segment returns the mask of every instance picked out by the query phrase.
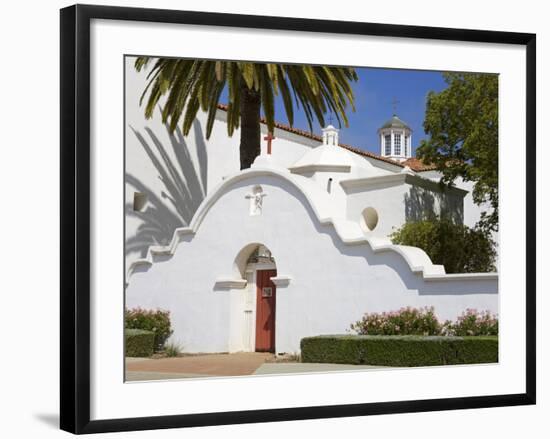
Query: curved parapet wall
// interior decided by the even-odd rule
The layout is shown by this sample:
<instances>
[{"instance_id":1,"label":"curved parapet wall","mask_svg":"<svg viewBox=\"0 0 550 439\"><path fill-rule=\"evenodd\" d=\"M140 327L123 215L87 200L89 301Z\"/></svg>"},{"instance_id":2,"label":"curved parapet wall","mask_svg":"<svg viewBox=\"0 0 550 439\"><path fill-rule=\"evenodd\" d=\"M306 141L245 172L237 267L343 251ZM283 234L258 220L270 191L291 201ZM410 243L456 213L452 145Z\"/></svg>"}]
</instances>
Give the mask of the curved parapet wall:
<instances>
[{"instance_id":1,"label":"curved parapet wall","mask_svg":"<svg viewBox=\"0 0 550 439\"><path fill-rule=\"evenodd\" d=\"M358 224L337 217L329 195L305 177L267 166L253 168L227 178L204 200L188 227L177 229L169 246L150 247L147 258L135 262L129 267L126 303L128 307L162 308L171 311L175 342L180 343L189 352L219 352L252 350L255 290L234 261L251 244L265 244L275 259L277 274L273 279L277 288L276 323L276 352L298 352L300 338L313 335L343 333L366 312L390 311L405 306L421 307L433 306L440 320L453 319L467 308L487 309L494 313L498 311L498 276L494 273L454 275L445 274L442 266L432 264L426 253L418 248L394 245L387 239L368 237Z\"/></svg>"},{"instance_id":2,"label":"curved parapet wall","mask_svg":"<svg viewBox=\"0 0 550 439\"><path fill-rule=\"evenodd\" d=\"M333 225L341 241L345 244L353 245L368 244L375 253L393 251L400 255L408 264L412 272L421 274L426 280L435 279L452 279L463 278L498 279L498 273L481 273L458 275L450 275L446 274L443 266L433 264L427 254L421 248L392 244L388 238L369 237L364 234L359 224L351 221L333 218L333 214L330 204L330 198L306 178L294 175L283 169L265 168L256 168L243 171L225 179L210 195L205 198L197 210L189 226L176 229L169 245L163 246L151 246L145 258L139 259L132 263L128 269L127 277L129 278L137 266L149 265L153 263L157 255L165 256L174 254L182 236L189 235L196 233L206 215L217 200L233 185L248 179L265 176L280 178L286 180L303 193L311 208L320 224L325 225Z\"/></svg>"}]
</instances>

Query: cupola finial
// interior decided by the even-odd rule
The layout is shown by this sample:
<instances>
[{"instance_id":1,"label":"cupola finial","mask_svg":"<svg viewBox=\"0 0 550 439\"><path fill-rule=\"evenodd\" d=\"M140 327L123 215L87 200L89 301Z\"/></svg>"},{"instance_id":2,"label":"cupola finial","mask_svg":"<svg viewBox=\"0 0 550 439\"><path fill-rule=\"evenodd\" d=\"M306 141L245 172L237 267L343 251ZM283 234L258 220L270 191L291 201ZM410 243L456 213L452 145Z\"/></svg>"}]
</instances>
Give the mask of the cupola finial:
<instances>
[{"instance_id":1,"label":"cupola finial","mask_svg":"<svg viewBox=\"0 0 550 439\"><path fill-rule=\"evenodd\" d=\"M401 103L400 102L396 97L393 97L392 101L393 115L395 118L397 115L397 104Z\"/></svg>"}]
</instances>

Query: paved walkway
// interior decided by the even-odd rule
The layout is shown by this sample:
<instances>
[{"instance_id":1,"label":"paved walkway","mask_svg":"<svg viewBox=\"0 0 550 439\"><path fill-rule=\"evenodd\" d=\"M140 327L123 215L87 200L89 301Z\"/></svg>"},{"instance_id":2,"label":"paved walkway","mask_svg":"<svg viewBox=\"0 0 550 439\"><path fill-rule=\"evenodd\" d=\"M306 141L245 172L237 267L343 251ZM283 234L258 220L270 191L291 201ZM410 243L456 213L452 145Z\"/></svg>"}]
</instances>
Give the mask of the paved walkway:
<instances>
[{"instance_id":1,"label":"paved walkway","mask_svg":"<svg viewBox=\"0 0 550 439\"><path fill-rule=\"evenodd\" d=\"M126 364L127 380L140 380L146 377L145 379L163 379L193 377L208 376L229 376L250 375L263 364L267 359L273 356L269 353L255 353L215 354L186 356L182 357L155 359L127 359Z\"/></svg>"},{"instance_id":2,"label":"paved walkway","mask_svg":"<svg viewBox=\"0 0 550 439\"><path fill-rule=\"evenodd\" d=\"M274 357L271 353L245 353L196 355L173 358L152 359L144 358L126 358L126 381L135 381L164 380L173 379L232 376L274 374L303 373L335 371L343 371L369 369L378 369L378 366L366 366L331 364L279 362L265 362Z\"/></svg>"},{"instance_id":3,"label":"paved walkway","mask_svg":"<svg viewBox=\"0 0 550 439\"><path fill-rule=\"evenodd\" d=\"M286 363L282 362L280 363L265 363L258 368L253 374L255 375L272 374L312 373L317 372L345 371L353 371L369 369L379 369L383 366L361 365L331 364L329 363Z\"/></svg>"}]
</instances>

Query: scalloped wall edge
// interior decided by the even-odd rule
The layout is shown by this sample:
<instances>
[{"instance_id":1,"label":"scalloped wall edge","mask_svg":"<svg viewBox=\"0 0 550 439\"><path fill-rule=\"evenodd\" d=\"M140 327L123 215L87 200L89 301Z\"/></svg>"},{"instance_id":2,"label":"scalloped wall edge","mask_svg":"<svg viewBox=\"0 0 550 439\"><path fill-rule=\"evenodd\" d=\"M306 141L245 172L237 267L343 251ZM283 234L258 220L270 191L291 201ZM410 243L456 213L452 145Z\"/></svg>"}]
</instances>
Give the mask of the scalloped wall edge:
<instances>
[{"instance_id":1,"label":"scalloped wall edge","mask_svg":"<svg viewBox=\"0 0 550 439\"><path fill-rule=\"evenodd\" d=\"M320 215L318 208L306 189L297 180L296 176L290 173L286 169L260 168L251 168L227 177L203 200L188 226L175 229L171 242L165 246L150 246L146 256L131 263L127 271L126 287L131 276L139 266L152 266L155 256L173 256L180 242L180 237L187 235L194 235L208 212L213 205L221 196L226 188L241 180L253 177L268 175L281 178L293 184L305 197L321 225L332 225L341 241L347 245L359 245L368 244L374 253L379 253L391 251L395 252L403 258L413 273L422 275L423 279L427 281L485 280L498 280L498 273L480 273L446 274L443 266L433 264L428 255L421 248L393 244L388 238L372 237L357 234L353 236L343 230L343 225L353 225L351 221L335 219L331 216L324 217Z\"/></svg>"}]
</instances>

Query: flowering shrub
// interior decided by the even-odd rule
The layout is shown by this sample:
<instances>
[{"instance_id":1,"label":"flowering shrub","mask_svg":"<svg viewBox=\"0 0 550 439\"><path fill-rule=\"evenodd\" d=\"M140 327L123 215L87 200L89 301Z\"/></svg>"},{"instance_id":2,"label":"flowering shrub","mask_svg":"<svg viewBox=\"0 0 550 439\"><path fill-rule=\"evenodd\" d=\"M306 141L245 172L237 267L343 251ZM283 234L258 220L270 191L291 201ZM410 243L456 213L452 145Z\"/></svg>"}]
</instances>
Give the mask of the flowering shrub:
<instances>
[{"instance_id":1,"label":"flowering shrub","mask_svg":"<svg viewBox=\"0 0 550 439\"><path fill-rule=\"evenodd\" d=\"M458 317L456 322L446 322L443 330L445 335L464 336L489 336L498 335L498 319L488 311L480 312L474 309L468 309Z\"/></svg>"},{"instance_id":2,"label":"flowering shrub","mask_svg":"<svg viewBox=\"0 0 550 439\"><path fill-rule=\"evenodd\" d=\"M361 320L351 325L351 329L361 335L437 335L441 334L442 326L435 316L433 307L429 308L427 307L419 309L407 307L397 311L378 313L365 314Z\"/></svg>"},{"instance_id":3,"label":"flowering shrub","mask_svg":"<svg viewBox=\"0 0 550 439\"><path fill-rule=\"evenodd\" d=\"M438 335L459 336L498 335L498 319L488 311L480 312L473 309L467 309L455 322L449 321L440 323L435 315L433 307L417 308L406 307L397 311L365 314L362 319L350 325L350 329L360 335L423 335L427 336Z\"/></svg>"},{"instance_id":4,"label":"flowering shrub","mask_svg":"<svg viewBox=\"0 0 550 439\"><path fill-rule=\"evenodd\" d=\"M147 310L139 308L125 310L125 329L138 329L151 331L155 334L154 343L155 352L162 349L167 339L173 333L170 321L169 311L158 310Z\"/></svg>"}]
</instances>

